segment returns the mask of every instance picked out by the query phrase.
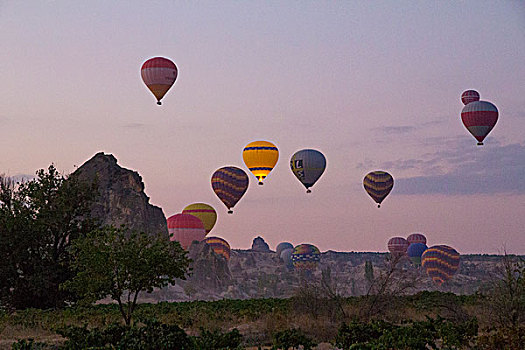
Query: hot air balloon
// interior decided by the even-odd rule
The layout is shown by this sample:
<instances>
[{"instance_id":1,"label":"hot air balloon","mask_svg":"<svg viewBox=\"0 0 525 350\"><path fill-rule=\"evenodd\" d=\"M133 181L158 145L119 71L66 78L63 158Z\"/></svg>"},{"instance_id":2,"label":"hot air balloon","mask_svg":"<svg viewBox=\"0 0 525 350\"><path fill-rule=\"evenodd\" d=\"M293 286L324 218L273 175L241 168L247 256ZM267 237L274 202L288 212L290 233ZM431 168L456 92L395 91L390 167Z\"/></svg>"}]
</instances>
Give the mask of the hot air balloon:
<instances>
[{"instance_id":1,"label":"hot air balloon","mask_svg":"<svg viewBox=\"0 0 525 350\"><path fill-rule=\"evenodd\" d=\"M393 256L402 256L406 254L409 244L407 240L402 237L392 237L388 242L387 247L388 245L388 249Z\"/></svg>"},{"instance_id":2,"label":"hot air balloon","mask_svg":"<svg viewBox=\"0 0 525 350\"><path fill-rule=\"evenodd\" d=\"M263 181L277 163L279 156L278 148L273 144L267 141L256 141L248 144L243 150L243 159L246 165L259 181L259 185L263 185Z\"/></svg>"},{"instance_id":3,"label":"hot air balloon","mask_svg":"<svg viewBox=\"0 0 525 350\"><path fill-rule=\"evenodd\" d=\"M231 248L227 241L221 238L217 237L209 237L204 240L205 244L206 243L210 246L215 253L220 255L224 257L227 261L228 260L230 259Z\"/></svg>"},{"instance_id":4,"label":"hot air balloon","mask_svg":"<svg viewBox=\"0 0 525 350\"><path fill-rule=\"evenodd\" d=\"M276 255L280 257L281 252L286 249L293 249L294 247L291 243L287 242L282 242L278 244L276 248Z\"/></svg>"},{"instance_id":5,"label":"hot air balloon","mask_svg":"<svg viewBox=\"0 0 525 350\"><path fill-rule=\"evenodd\" d=\"M426 238L423 234L419 233L413 233L409 235L406 240L407 240L409 244L417 243L421 243L425 244L427 243L427 239Z\"/></svg>"},{"instance_id":6,"label":"hot air balloon","mask_svg":"<svg viewBox=\"0 0 525 350\"><path fill-rule=\"evenodd\" d=\"M429 277L431 277L434 282L440 285L450 279L458 269L460 260L460 255L454 248L444 245L436 245L425 250L421 257L421 261L422 265Z\"/></svg>"},{"instance_id":7,"label":"hot air balloon","mask_svg":"<svg viewBox=\"0 0 525 350\"><path fill-rule=\"evenodd\" d=\"M291 170L298 179L307 189L307 193L312 192L309 188L313 186L323 173L326 167L326 160L323 154L317 150L309 149L305 149L297 152L293 155L290 162Z\"/></svg>"},{"instance_id":8,"label":"hot air balloon","mask_svg":"<svg viewBox=\"0 0 525 350\"><path fill-rule=\"evenodd\" d=\"M464 107L461 113L461 118L464 125L467 129L478 141L477 145L483 145L483 141L494 127L498 119L498 111L495 105L486 101L476 101L468 104Z\"/></svg>"},{"instance_id":9,"label":"hot air balloon","mask_svg":"<svg viewBox=\"0 0 525 350\"><path fill-rule=\"evenodd\" d=\"M480 96L478 92L474 90L467 90L463 92L461 96L461 100L464 105L466 105L472 102L478 101L480 100Z\"/></svg>"},{"instance_id":10,"label":"hot air balloon","mask_svg":"<svg viewBox=\"0 0 525 350\"><path fill-rule=\"evenodd\" d=\"M294 267L301 270L311 271L315 269L320 261L320 253L319 249L315 246L310 244L300 244L294 248L291 256Z\"/></svg>"},{"instance_id":11,"label":"hot air balloon","mask_svg":"<svg viewBox=\"0 0 525 350\"><path fill-rule=\"evenodd\" d=\"M193 241L200 241L204 240L206 233L204 226L201 220L192 215L179 213L181 214L176 214L168 218L167 223L171 241L178 241L181 245L183 249L187 250Z\"/></svg>"},{"instance_id":12,"label":"hot air balloon","mask_svg":"<svg viewBox=\"0 0 525 350\"><path fill-rule=\"evenodd\" d=\"M413 263L417 266L421 265L421 257L423 253L428 247L423 243L412 243L408 246L407 253L408 257L410 258Z\"/></svg>"},{"instance_id":13,"label":"hot air balloon","mask_svg":"<svg viewBox=\"0 0 525 350\"><path fill-rule=\"evenodd\" d=\"M388 173L384 171L374 171L369 173L364 177L363 184L366 191L373 199L377 203L379 209L381 203L387 196L391 191L394 184L394 180L392 176Z\"/></svg>"},{"instance_id":14,"label":"hot air balloon","mask_svg":"<svg viewBox=\"0 0 525 350\"><path fill-rule=\"evenodd\" d=\"M207 204L203 203L195 203L187 206L183 209L182 214L188 214L193 215L200 219L203 223L207 234L211 231L215 224L217 219L217 214L213 207Z\"/></svg>"},{"instance_id":15,"label":"hot air balloon","mask_svg":"<svg viewBox=\"0 0 525 350\"><path fill-rule=\"evenodd\" d=\"M248 176L243 170L232 166L221 168L214 172L211 179L212 188L221 201L227 206L229 215L233 213L232 209L241 198L247 190L249 182Z\"/></svg>"},{"instance_id":16,"label":"hot air balloon","mask_svg":"<svg viewBox=\"0 0 525 350\"><path fill-rule=\"evenodd\" d=\"M175 82L178 74L178 70L175 64L171 60L161 57L154 57L143 63L141 70L141 75L144 82L149 89L157 99L157 104L161 105L160 101Z\"/></svg>"},{"instance_id":17,"label":"hot air balloon","mask_svg":"<svg viewBox=\"0 0 525 350\"><path fill-rule=\"evenodd\" d=\"M289 248L282 251L280 255L279 255L285 266L290 269L294 267L292 259L292 254L294 250L293 248Z\"/></svg>"}]
</instances>

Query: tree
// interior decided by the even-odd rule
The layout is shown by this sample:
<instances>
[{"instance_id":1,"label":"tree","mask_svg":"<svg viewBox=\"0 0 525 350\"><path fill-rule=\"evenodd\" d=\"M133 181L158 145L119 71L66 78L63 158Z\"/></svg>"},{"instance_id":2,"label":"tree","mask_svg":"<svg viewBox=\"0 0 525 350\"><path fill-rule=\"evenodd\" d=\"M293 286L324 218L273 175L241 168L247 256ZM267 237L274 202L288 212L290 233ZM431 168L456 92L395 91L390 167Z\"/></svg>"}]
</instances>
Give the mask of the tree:
<instances>
[{"instance_id":1,"label":"tree","mask_svg":"<svg viewBox=\"0 0 525 350\"><path fill-rule=\"evenodd\" d=\"M386 260L386 271L382 272L376 277L372 278L368 291L363 300L365 305L360 311L363 318L368 320L380 314L384 316L388 310L396 310L399 305L396 305L398 301L397 297L406 294L415 289L418 282L418 276L402 268L405 257L400 255L389 255ZM365 277L366 275L366 265L365 267Z\"/></svg>"},{"instance_id":2,"label":"tree","mask_svg":"<svg viewBox=\"0 0 525 350\"><path fill-rule=\"evenodd\" d=\"M373 282L374 278L374 274L372 262L369 260L368 259L365 263L365 277L367 281L371 284Z\"/></svg>"},{"instance_id":3,"label":"tree","mask_svg":"<svg viewBox=\"0 0 525 350\"><path fill-rule=\"evenodd\" d=\"M499 348L525 349L525 262L521 257L510 256L505 253L501 266L500 275L498 279L494 281L486 302L492 327L492 329L483 336L480 343L490 349Z\"/></svg>"},{"instance_id":4,"label":"tree","mask_svg":"<svg viewBox=\"0 0 525 350\"><path fill-rule=\"evenodd\" d=\"M67 301L75 300L75 295L59 290L59 285L72 277L74 273L70 267L70 258L68 247L78 237L82 237L97 225L90 217L90 209L95 196L94 185L79 181L76 177L70 177L60 174L52 164L46 171L42 169L37 171L35 179L21 183L15 183L12 179L4 178L0 181L0 255L2 259L0 266L0 288L3 304L15 308L35 307L39 308L60 307Z\"/></svg>"},{"instance_id":5,"label":"tree","mask_svg":"<svg viewBox=\"0 0 525 350\"><path fill-rule=\"evenodd\" d=\"M184 279L189 270L190 260L178 242L172 242L163 235L153 236L144 233L130 232L124 227L118 228L108 226L92 232L85 237L75 241L72 248L74 259L71 265L79 271L73 279L64 283L63 288L76 293L82 296L83 302L92 303L108 296L119 304L119 308L126 325L130 325L133 312L136 308L138 295L144 291L150 293L156 288L161 288L174 283L177 278Z\"/></svg>"}]
</instances>

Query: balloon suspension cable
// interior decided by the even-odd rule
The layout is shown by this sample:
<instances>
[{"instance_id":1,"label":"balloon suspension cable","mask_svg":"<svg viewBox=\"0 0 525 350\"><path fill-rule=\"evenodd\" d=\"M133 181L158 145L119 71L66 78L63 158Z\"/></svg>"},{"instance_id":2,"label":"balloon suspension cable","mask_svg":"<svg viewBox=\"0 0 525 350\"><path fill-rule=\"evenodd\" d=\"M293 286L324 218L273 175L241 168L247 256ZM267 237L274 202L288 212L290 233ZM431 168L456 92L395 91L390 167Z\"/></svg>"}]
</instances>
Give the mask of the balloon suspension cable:
<instances>
[{"instance_id":1,"label":"balloon suspension cable","mask_svg":"<svg viewBox=\"0 0 525 350\"><path fill-rule=\"evenodd\" d=\"M311 190L309 189L307 189L306 193L311 193Z\"/></svg>"},{"instance_id":2,"label":"balloon suspension cable","mask_svg":"<svg viewBox=\"0 0 525 350\"><path fill-rule=\"evenodd\" d=\"M229 209L231 210L228 210L228 214L233 214L233 210Z\"/></svg>"},{"instance_id":3,"label":"balloon suspension cable","mask_svg":"<svg viewBox=\"0 0 525 350\"><path fill-rule=\"evenodd\" d=\"M377 207L380 208L380 204L378 204Z\"/></svg>"},{"instance_id":4,"label":"balloon suspension cable","mask_svg":"<svg viewBox=\"0 0 525 350\"><path fill-rule=\"evenodd\" d=\"M159 101L157 101L157 105L161 105L163 104Z\"/></svg>"},{"instance_id":5,"label":"balloon suspension cable","mask_svg":"<svg viewBox=\"0 0 525 350\"><path fill-rule=\"evenodd\" d=\"M482 142L478 142L477 145L480 146L484 145L484 143Z\"/></svg>"}]
</instances>

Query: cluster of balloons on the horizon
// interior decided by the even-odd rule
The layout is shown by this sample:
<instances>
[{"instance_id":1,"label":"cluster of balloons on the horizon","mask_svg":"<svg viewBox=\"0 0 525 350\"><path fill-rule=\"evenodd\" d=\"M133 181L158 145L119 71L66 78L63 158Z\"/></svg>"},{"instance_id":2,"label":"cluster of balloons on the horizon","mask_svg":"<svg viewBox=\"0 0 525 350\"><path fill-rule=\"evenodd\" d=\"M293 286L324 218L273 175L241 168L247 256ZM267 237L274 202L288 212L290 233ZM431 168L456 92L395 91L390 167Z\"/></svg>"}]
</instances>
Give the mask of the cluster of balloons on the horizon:
<instances>
[{"instance_id":1,"label":"cluster of balloons on the horizon","mask_svg":"<svg viewBox=\"0 0 525 350\"><path fill-rule=\"evenodd\" d=\"M426 246L427 241L426 237L420 233L412 233L406 239L402 237L393 237L387 242L388 249L393 257L398 259L404 256L408 256L412 262L417 267L422 266L427 274L434 282L440 286L451 278L459 268L460 258L460 254L453 248L446 245L436 245L429 248Z\"/></svg>"}]
</instances>

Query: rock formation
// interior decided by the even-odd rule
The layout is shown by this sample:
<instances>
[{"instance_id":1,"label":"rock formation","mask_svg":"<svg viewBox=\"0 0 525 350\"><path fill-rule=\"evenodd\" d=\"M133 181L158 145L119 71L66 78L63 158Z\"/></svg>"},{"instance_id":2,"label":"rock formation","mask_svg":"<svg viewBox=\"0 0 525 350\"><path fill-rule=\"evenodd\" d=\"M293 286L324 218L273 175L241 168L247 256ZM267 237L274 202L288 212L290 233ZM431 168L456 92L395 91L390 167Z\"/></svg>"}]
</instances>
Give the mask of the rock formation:
<instances>
[{"instance_id":1,"label":"rock formation","mask_svg":"<svg viewBox=\"0 0 525 350\"><path fill-rule=\"evenodd\" d=\"M254 251L261 252L270 252L269 246L264 240L262 237L258 236L259 237L254 238L251 249Z\"/></svg>"},{"instance_id":2,"label":"rock formation","mask_svg":"<svg viewBox=\"0 0 525 350\"><path fill-rule=\"evenodd\" d=\"M98 196L92 210L92 216L99 220L102 225L113 225L117 228L124 223L129 229L145 232L149 234L168 234L166 218L160 208L149 203L149 198L144 192L144 184L141 177L137 172L120 167L117 163L117 159L111 154L105 154L101 152L96 154L75 171L71 176L76 176L81 180L92 182L96 182L98 189Z\"/></svg>"}]
</instances>

